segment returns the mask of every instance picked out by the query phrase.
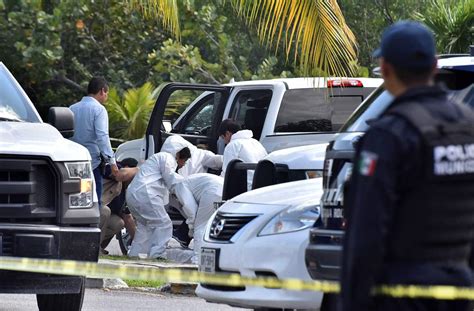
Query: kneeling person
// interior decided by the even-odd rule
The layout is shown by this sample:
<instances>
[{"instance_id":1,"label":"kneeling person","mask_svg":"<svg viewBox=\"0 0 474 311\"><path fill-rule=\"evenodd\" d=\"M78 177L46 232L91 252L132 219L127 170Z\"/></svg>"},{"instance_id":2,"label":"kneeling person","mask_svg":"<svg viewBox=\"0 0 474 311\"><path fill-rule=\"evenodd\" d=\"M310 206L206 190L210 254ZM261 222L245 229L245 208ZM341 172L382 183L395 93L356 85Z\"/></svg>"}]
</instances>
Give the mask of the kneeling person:
<instances>
[{"instance_id":1,"label":"kneeling person","mask_svg":"<svg viewBox=\"0 0 474 311\"><path fill-rule=\"evenodd\" d=\"M184 178L176 173L176 169L182 167L191 156L189 148L184 148L176 153L175 157L169 153L165 152L160 152L153 155L141 166L139 171L132 181L127 189L126 196L126 200L129 208L137 222L137 228L128 256L134 257L144 253L151 258L164 258L166 247L168 242L172 236L172 223L170 218L165 209L168 199L169 194L168 189Z\"/></svg>"},{"instance_id":2,"label":"kneeling person","mask_svg":"<svg viewBox=\"0 0 474 311\"><path fill-rule=\"evenodd\" d=\"M183 211L187 219L186 222L190 228L189 235L194 237L194 255L192 261L198 263L201 243L207 222L215 211L214 206L214 202L221 201L223 188L224 179L216 175L204 173L199 174L195 174L187 178L183 181L174 185L173 190L178 199L183 206Z\"/></svg>"}]
</instances>

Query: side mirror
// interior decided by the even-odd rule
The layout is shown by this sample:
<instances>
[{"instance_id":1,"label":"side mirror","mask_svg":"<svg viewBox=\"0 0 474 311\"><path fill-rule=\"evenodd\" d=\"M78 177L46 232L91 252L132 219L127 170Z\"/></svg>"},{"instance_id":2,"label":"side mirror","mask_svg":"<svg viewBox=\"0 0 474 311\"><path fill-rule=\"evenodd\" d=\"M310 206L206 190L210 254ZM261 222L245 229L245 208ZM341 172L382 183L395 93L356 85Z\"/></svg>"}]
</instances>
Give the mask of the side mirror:
<instances>
[{"instance_id":1,"label":"side mirror","mask_svg":"<svg viewBox=\"0 0 474 311\"><path fill-rule=\"evenodd\" d=\"M55 127L65 138L71 138L74 134L74 114L69 108L65 107L50 107L48 114L48 123Z\"/></svg>"}]
</instances>

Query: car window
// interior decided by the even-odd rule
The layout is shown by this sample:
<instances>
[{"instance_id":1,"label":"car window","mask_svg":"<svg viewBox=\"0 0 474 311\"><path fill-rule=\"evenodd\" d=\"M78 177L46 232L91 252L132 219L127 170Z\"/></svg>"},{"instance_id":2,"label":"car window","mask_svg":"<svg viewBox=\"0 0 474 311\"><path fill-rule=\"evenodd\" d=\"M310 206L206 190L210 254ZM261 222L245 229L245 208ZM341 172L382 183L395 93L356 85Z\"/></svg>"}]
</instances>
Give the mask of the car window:
<instances>
[{"instance_id":1,"label":"car window","mask_svg":"<svg viewBox=\"0 0 474 311\"><path fill-rule=\"evenodd\" d=\"M20 90L18 85L14 82L12 78L5 68L0 65L0 118L18 120L30 122L40 122L33 108Z\"/></svg>"},{"instance_id":2,"label":"car window","mask_svg":"<svg viewBox=\"0 0 474 311\"><path fill-rule=\"evenodd\" d=\"M186 134L195 134L207 136L208 132L212 125L213 116L214 108L214 102L215 94L213 93L204 98L198 105L195 110L192 114L183 124L181 133Z\"/></svg>"},{"instance_id":3,"label":"car window","mask_svg":"<svg viewBox=\"0 0 474 311\"><path fill-rule=\"evenodd\" d=\"M474 108L474 84L472 84L464 89L453 91L450 94L450 98L456 102L470 106L472 108Z\"/></svg>"},{"instance_id":4,"label":"car window","mask_svg":"<svg viewBox=\"0 0 474 311\"><path fill-rule=\"evenodd\" d=\"M260 138L267 112L272 96L272 90L245 90L238 92L233 102L230 114L230 118L236 121L242 128L252 130L254 138L258 140Z\"/></svg>"},{"instance_id":5,"label":"car window","mask_svg":"<svg viewBox=\"0 0 474 311\"><path fill-rule=\"evenodd\" d=\"M363 92L359 89L351 95L350 88L334 90L329 90L325 88L313 88L309 89L298 89L288 90L283 97L275 126L275 132L330 132L337 131L350 115L363 100L364 96Z\"/></svg>"}]
</instances>

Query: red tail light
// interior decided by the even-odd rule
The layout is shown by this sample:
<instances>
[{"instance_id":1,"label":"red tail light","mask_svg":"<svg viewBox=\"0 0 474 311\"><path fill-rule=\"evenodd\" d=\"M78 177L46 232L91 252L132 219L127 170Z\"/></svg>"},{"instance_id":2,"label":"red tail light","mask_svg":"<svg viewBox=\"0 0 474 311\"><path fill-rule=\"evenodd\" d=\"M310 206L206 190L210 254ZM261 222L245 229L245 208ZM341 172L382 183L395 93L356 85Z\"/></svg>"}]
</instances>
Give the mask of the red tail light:
<instances>
[{"instance_id":1,"label":"red tail light","mask_svg":"<svg viewBox=\"0 0 474 311\"><path fill-rule=\"evenodd\" d=\"M328 88L341 87L363 87L363 85L361 81L360 80L352 79L338 79L336 80L328 80L327 82L327 86Z\"/></svg>"}]
</instances>

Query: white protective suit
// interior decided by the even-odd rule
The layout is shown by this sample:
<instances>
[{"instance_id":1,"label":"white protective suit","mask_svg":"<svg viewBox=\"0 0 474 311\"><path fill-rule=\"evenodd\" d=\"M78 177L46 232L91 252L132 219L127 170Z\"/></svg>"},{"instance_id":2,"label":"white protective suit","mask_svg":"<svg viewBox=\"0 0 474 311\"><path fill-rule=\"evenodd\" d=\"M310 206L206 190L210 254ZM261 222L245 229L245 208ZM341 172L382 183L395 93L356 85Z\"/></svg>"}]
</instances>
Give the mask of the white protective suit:
<instances>
[{"instance_id":1,"label":"white protective suit","mask_svg":"<svg viewBox=\"0 0 474 311\"><path fill-rule=\"evenodd\" d=\"M191 143L185 139L178 135L170 135L165 141L162 146L161 151L170 153L174 155L179 151L185 147L189 148L191 152L191 158L187 161L185 166L178 170L179 174L185 177L198 173L206 173L208 168L219 170L222 166L223 160L221 155L217 155L212 152L208 150L199 149Z\"/></svg>"},{"instance_id":2,"label":"white protective suit","mask_svg":"<svg viewBox=\"0 0 474 311\"><path fill-rule=\"evenodd\" d=\"M137 222L137 228L128 256L135 257L143 253L152 258L163 257L168 242L172 236L172 223L170 218L165 209L165 204L167 204L169 194L168 190L176 183L182 181L183 177L175 173L177 166L176 158L169 153L162 152L152 155L141 167L139 171L130 184L126 192L126 200L129 208Z\"/></svg>"},{"instance_id":3,"label":"white protective suit","mask_svg":"<svg viewBox=\"0 0 474 311\"><path fill-rule=\"evenodd\" d=\"M254 133L250 130L241 130L233 134L230 141L225 148L223 158L222 172L221 176L225 176L225 172L229 163L230 162L235 159L239 159L246 163L257 163L264 158L267 154L266 150L260 142L252 138ZM254 172L249 170L247 173L247 180L248 190L251 190Z\"/></svg>"},{"instance_id":4,"label":"white protective suit","mask_svg":"<svg viewBox=\"0 0 474 311\"><path fill-rule=\"evenodd\" d=\"M207 223L215 211L214 206L214 202L221 201L224 181L222 177L211 174L203 173L195 174L187 178L183 181L174 185L173 190L178 199L183 206L184 213L187 219L186 221L191 231L194 231L194 255L192 261L198 263L201 245Z\"/></svg>"}]
</instances>

